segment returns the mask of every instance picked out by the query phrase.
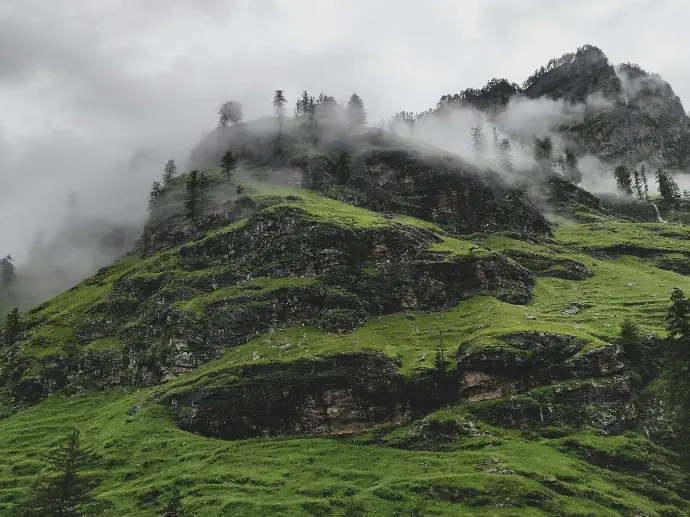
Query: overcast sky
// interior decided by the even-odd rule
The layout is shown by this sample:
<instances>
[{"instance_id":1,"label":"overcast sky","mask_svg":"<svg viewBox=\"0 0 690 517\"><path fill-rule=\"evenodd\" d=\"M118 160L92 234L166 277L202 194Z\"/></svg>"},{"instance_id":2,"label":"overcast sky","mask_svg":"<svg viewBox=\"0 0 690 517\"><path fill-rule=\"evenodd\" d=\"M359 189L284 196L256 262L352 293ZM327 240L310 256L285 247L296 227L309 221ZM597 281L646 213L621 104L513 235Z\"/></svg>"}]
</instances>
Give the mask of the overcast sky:
<instances>
[{"instance_id":1,"label":"overcast sky","mask_svg":"<svg viewBox=\"0 0 690 517\"><path fill-rule=\"evenodd\" d=\"M291 102L300 90L329 93L342 101L354 90L362 96L373 121L399 110L420 111L433 106L441 95L481 85L494 76L521 82L544 62L587 43L600 46L613 62L633 61L669 81L681 99L690 103L690 70L686 57L690 36L686 28L690 7L686 0L583 0L568 3L549 0L202 0L1 0L0 5L0 220L16 222L12 225L0 224L0 254L12 252L20 256L37 227L50 225L70 190L76 190L102 207L145 207L147 185L159 171L141 172L142 178L130 179L136 189L124 191L113 188L112 164L128 160L138 149L155 149L182 160L201 133L214 127L217 105L230 98L243 102L247 119L268 114L273 90L284 88Z\"/></svg>"}]
</instances>

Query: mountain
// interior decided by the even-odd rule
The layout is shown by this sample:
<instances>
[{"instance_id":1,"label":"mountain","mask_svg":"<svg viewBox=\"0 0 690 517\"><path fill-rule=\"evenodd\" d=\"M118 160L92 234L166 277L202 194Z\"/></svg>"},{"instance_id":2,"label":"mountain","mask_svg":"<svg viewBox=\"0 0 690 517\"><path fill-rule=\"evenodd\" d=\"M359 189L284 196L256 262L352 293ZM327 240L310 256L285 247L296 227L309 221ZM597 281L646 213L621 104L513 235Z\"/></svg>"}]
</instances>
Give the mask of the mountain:
<instances>
[{"instance_id":1,"label":"mountain","mask_svg":"<svg viewBox=\"0 0 690 517\"><path fill-rule=\"evenodd\" d=\"M686 172L690 164L690 119L670 85L655 74L650 74L634 64L613 65L599 48L587 44L574 52L553 59L546 65L537 70L520 86L505 79L493 79L480 89L467 89L458 94L446 95L441 98L437 110L449 106L464 105L495 114L505 108L511 99L552 99L586 107L584 119L574 124L564 124L559 128L562 135L580 154L590 153L609 163L615 164L623 162L630 166L645 162L654 167L666 167Z\"/></svg>"},{"instance_id":2,"label":"mountain","mask_svg":"<svg viewBox=\"0 0 690 517\"><path fill-rule=\"evenodd\" d=\"M505 515L686 515L690 509L681 405L667 395L680 341L667 338L665 317L673 287L690 291L690 227L680 224L690 206L597 197L556 174L526 177L522 185L427 143L323 115L316 124L305 117L285 121L282 132L273 118L214 129L190 153L191 171L173 178L155 199L146 226L132 251L72 288L22 314L17 328L7 326L0 358L0 515L17 515L48 473L44 459L77 424L85 443L93 447L98 459L86 472L93 498L82 505L84 515L155 516L177 501L190 514L206 516ZM615 82L600 54L590 49L544 69L527 88L501 82L452 102L474 102L483 110L501 110L517 95L561 95L577 102ZM229 148L239 164L229 179L217 165ZM654 102L636 100L610 109L649 110ZM589 76L570 83L568 69Z\"/></svg>"}]
</instances>

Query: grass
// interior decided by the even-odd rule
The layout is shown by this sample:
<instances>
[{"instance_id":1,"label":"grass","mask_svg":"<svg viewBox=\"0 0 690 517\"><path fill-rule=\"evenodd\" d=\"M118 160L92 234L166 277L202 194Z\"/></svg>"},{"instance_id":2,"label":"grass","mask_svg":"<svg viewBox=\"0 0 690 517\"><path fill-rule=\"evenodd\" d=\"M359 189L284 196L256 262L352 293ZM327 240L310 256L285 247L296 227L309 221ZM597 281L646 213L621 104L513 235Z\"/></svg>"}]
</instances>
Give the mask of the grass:
<instances>
[{"instance_id":1,"label":"grass","mask_svg":"<svg viewBox=\"0 0 690 517\"><path fill-rule=\"evenodd\" d=\"M604 437L584 433L563 438L527 438L519 433L475 423L487 435L473 436L457 433L445 451L412 450L411 440L420 423L373 431L347 440L322 437L278 438L222 442L178 430L163 407L151 403L153 391L170 393L232 377L244 364L294 361L348 351L379 350L401 361L401 373L413 376L418 369L432 368L436 348L442 340L448 357L462 344L479 350L507 346L501 337L517 332L534 331L570 334L583 340L583 351L616 340L622 320L631 316L647 332L662 333L670 293L675 286L690 293L690 278L657 268L654 253L681 260L690 252L690 228L656 223L592 222L580 224L558 218L553 240L540 244L494 235L477 242L450 236L431 223L400 215L390 218L300 189L249 183L256 196L294 196L264 210L290 205L301 209L306 219L358 228L398 224L427 229L439 238L430 250L447 253L449 258L517 250L578 260L592 270L593 277L576 281L547 277L538 278L529 305L511 305L488 296L476 296L450 309L433 313L407 312L372 318L363 326L348 334L330 334L310 327L298 326L259 335L247 343L228 350L222 357L152 389L87 392L70 398L58 393L39 404L0 421L0 515L13 515L18 501L43 468L42 454L55 445L73 424L80 424L87 441L96 447L103 460L97 497L110 505L101 513L105 516L154 515L165 502L172 486L179 485L198 517L236 515L336 516L505 515L675 515L672 504L687 511L683 502L660 485L651 488L631 475L585 461L589 454L628 464L656 462L660 453L639 435ZM170 278L173 287L219 270L184 271L177 258L178 248L145 259L128 257L25 315L29 331L22 352L46 357L75 342L75 330L85 319L89 310L105 300L115 281L125 274L134 279ZM212 303L258 289L269 290L319 281L312 278L255 278L244 283L192 295L175 307L200 317ZM462 408L447 408L427 416L425 420L454 425L469 418ZM121 341L109 336L86 345L87 350L121 348ZM247 219L208 232L201 240L238 229ZM577 315L566 315L561 312L574 303L584 307ZM597 250L612 254L612 259L592 258ZM130 417L128 411L135 403L143 409ZM369 439L378 432L388 432L384 440Z\"/></svg>"},{"instance_id":2,"label":"grass","mask_svg":"<svg viewBox=\"0 0 690 517\"><path fill-rule=\"evenodd\" d=\"M657 515L662 505L620 485L618 479L603 475L604 471L561 450L559 440L526 440L515 432L498 431L500 440L487 448L441 452L414 451L325 438L260 439L229 442L205 438L176 429L161 406L146 406L150 390L86 393L73 397L55 396L0 423L3 447L0 451L0 514L13 516L13 507L43 468L42 453L56 445L74 423L79 424L86 442L95 446L101 458L101 468L95 473L104 479L94 494L108 505L102 516L153 516L165 504L173 486L181 487L187 505L200 517L227 515L259 516L276 514L290 516L329 515L488 515L549 515L558 510L559 515L614 515L623 508L627 514ZM128 408L138 403L143 409L134 416L127 416ZM571 489L565 494L549 487L562 483ZM488 472L497 465L512 473L504 474Z\"/></svg>"}]
</instances>

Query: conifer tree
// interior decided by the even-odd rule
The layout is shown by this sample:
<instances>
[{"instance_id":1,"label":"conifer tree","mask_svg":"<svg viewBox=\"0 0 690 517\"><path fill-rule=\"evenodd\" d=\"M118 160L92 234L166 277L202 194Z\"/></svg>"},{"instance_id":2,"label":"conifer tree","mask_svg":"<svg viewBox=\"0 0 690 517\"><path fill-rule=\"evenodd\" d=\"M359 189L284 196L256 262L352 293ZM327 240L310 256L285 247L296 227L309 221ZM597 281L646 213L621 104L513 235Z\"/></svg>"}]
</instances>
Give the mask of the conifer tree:
<instances>
[{"instance_id":1,"label":"conifer tree","mask_svg":"<svg viewBox=\"0 0 690 517\"><path fill-rule=\"evenodd\" d=\"M482 157L486 146L485 143L485 139L481 127L477 126L470 129L470 142L474 152L477 157Z\"/></svg>"},{"instance_id":2,"label":"conifer tree","mask_svg":"<svg viewBox=\"0 0 690 517\"><path fill-rule=\"evenodd\" d=\"M222 174L227 180L230 180L236 167L236 161L230 149L223 156L220 163Z\"/></svg>"},{"instance_id":3,"label":"conifer tree","mask_svg":"<svg viewBox=\"0 0 690 517\"><path fill-rule=\"evenodd\" d=\"M15 344L19 336L21 329L20 313L17 307L14 307L7 316L3 329L2 338L6 347L9 347Z\"/></svg>"},{"instance_id":4,"label":"conifer tree","mask_svg":"<svg viewBox=\"0 0 690 517\"><path fill-rule=\"evenodd\" d=\"M639 170L635 168L633 171L633 183L634 191L639 201L643 198L643 188L640 174Z\"/></svg>"},{"instance_id":5,"label":"conifer tree","mask_svg":"<svg viewBox=\"0 0 690 517\"><path fill-rule=\"evenodd\" d=\"M614 174L616 182L618 189L628 195L632 195L632 182L629 171L625 166L621 164L614 169Z\"/></svg>"},{"instance_id":6,"label":"conifer tree","mask_svg":"<svg viewBox=\"0 0 690 517\"><path fill-rule=\"evenodd\" d=\"M91 494L95 484L85 473L97 464L97 458L92 447L85 447L81 442L79 428L75 425L64 443L45 456L53 473L40 480L27 502L24 513L25 517L83 517L95 514L87 511L87 505L93 501Z\"/></svg>"},{"instance_id":7,"label":"conifer tree","mask_svg":"<svg viewBox=\"0 0 690 517\"><path fill-rule=\"evenodd\" d=\"M11 306L15 297L15 284L17 277L13 259L9 254L3 258L0 259L0 314L4 314L8 305Z\"/></svg>"},{"instance_id":8,"label":"conifer tree","mask_svg":"<svg viewBox=\"0 0 690 517\"><path fill-rule=\"evenodd\" d=\"M310 96L306 90L304 90L299 98L297 99L294 110L294 114L296 118L302 115L307 114L310 106L310 101L313 97Z\"/></svg>"},{"instance_id":9,"label":"conifer tree","mask_svg":"<svg viewBox=\"0 0 690 517\"><path fill-rule=\"evenodd\" d=\"M347 106L347 118L348 122L358 125L366 125L367 119L367 114L362 99L357 93L353 93L350 97Z\"/></svg>"},{"instance_id":10,"label":"conifer tree","mask_svg":"<svg viewBox=\"0 0 690 517\"><path fill-rule=\"evenodd\" d=\"M640 175L642 182L644 193L644 197L647 202L649 199L648 190L648 186L646 173L644 164L642 165L640 169Z\"/></svg>"},{"instance_id":11,"label":"conifer tree","mask_svg":"<svg viewBox=\"0 0 690 517\"><path fill-rule=\"evenodd\" d=\"M503 138L500 143L499 152L500 150L500 166L506 173L511 174L515 173L514 165L512 160L511 151L512 150L510 142L507 138Z\"/></svg>"},{"instance_id":12,"label":"conifer tree","mask_svg":"<svg viewBox=\"0 0 690 517\"><path fill-rule=\"evenodd\" d=\"M198 170L194 170L189 173L185 186L185 202L186 216L191 219L195 217L198 209L199 201L199 180L200 174Z\"/></svg>"},{"instance_id":13,"label":"conifer tree","mask_svg":"<svg viewBox=\"0 0 690 517\"><path fill-rule=\"evenodd\" d=\"M666 318L667 328L672 347L671 354L666 364L666 396L671 407L670 415L676 438L676 446L686 464L690 461L690 446L687 439L690 426L690 377L688 373L690 366L690 301L680 289L674 288L671 297L671 303Z\"/></svg>"},{"instance_id":14,"label":"conifer tree","mask_svg":"<svg viewBox=\"0 0 690 517\"><path fill-rule=\"evenodd\" d=\"M273 99L272 104L274 111L276 117L278 122L278 141L282 138L284 123L285 111L285 107L287 100L284 94L284 90L275 90Z\"/></svg>"},{"instance_id":15,"label":"conifer tree","mask_svg":"<svg viewBox=\"0 0 690 517\"><path fill-rule=\"evenodd\" d=\"M535 146L534 150L535 154L535 159L539 169L542 173L547 175L552 173L552 152L553 146L550 137L547 136L542 139L535 138Z\"/></svg>"},{"instance_id":16,"label":"conifer tree","mask_svg":"<svg viewBox=\"0 0 690 517\"><path fill-rule=\"evenodd\" d=\"M659 191L662 198L670 205L675 204L680 200L681 196L680 188L670 175L659 168L656 172L656 178Z\"/></svg>"},{"instance_id":17,"label":"conifer tree","mask_svg":"<svg viewBox=\"0 0 690 517\"><path fill-rule=\"evenodd\" d=\"M153 208L157 199L161 195L162 189L160 182L154 181L152 185L151 189L149 193L148 205L148 209L150 212Z\"/></svg>"},{"instance_id":18,"label":"conifer tree","mask_svg":"<svg viewBox=\"0 0 690 517\"><path fill-rule=\"evenodd\" d=\"M165 165L162 180L163 178L163 186L167 186L170 182L177 171L177 167L174 160L170 158Z\"/></svg>"},{"instance_id":19,"label":"conifer tree","mask_svg":"<svg viewBox=\"0 0 690 517\"><path fill-rule=\"evenodd\" d=\"M0 259L0 289L8 287L13 284L16 279L16 272L13 258L8 253L4 258Z\"/></svg>"},{"instance_id":20,"label":"conifer tree","mask_svg":"<svg viewBox=\"0 0 690 517\"><path fill-rule=\"evenodd\" d=\"M565 176L567 180L576 185L581 182L583 176L579 166L578 160L574 153L568 148L566 148L565 153Z\"/></svg>"}]
</instances>

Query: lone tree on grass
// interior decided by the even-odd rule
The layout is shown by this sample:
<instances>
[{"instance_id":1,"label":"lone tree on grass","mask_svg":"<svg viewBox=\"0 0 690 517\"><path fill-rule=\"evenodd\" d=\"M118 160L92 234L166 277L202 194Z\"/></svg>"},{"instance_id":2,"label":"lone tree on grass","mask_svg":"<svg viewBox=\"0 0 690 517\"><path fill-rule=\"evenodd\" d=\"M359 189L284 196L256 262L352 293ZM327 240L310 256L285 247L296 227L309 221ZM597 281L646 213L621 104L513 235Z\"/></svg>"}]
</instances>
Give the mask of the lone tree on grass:
<instances>
[{"instance_id":1,"label":"lone tree on grass","mask_svg":"<svg viewBox=\"0 0 690 517\"><path fill-rule=\"evenodd\" d=\"M51 472L39 480L27 502L23 513L24 517L80 517L95 514L87 510L89 505L94 502L90 492L95 488L96 482L84 473L97 465L97 457L91 447L86 447L81 443L79 427L74 426L64 443L46 456Z\"/></svg>"},{"instance_id":2,"label":"lone tree on grass","mask_svg":"<svg viewBox=\"0 0 690 517\"><path fill-rule=\"evenodd\" d=\"M223 156L220 163L222 174L227 180L230 180L237 165L236 160L229 149Z\"/></svg>"}]
</instances>

